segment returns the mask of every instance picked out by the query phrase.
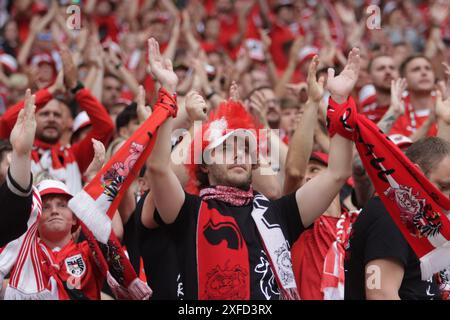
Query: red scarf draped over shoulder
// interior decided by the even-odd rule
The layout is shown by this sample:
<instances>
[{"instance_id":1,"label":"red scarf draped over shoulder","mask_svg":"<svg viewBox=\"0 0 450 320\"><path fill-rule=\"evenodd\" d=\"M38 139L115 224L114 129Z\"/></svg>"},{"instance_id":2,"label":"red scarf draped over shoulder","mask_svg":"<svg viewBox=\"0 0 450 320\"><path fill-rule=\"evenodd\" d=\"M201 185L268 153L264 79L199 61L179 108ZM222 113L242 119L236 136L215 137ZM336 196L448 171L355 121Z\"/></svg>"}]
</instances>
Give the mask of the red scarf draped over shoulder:
<instances>
[{"instance_id":1,"label":"red scarf draped over shoulder","mask_svg":"<svg viewBox=\"0 0 450 320\"><path fill-rule=\"evenodd\" d=\"M331 138L336 133L346 138L354 141L364 166L377 192L395 223L420 260L423 280L429 279L432 275L450 265L450 222L447 215L450 211L450 199L443 195L383 132L372 122L365 117L357 114L355 102L350 96L344 104L338 104L330 98L327 115L328 127Z\"/></svg>"}]
</instances>

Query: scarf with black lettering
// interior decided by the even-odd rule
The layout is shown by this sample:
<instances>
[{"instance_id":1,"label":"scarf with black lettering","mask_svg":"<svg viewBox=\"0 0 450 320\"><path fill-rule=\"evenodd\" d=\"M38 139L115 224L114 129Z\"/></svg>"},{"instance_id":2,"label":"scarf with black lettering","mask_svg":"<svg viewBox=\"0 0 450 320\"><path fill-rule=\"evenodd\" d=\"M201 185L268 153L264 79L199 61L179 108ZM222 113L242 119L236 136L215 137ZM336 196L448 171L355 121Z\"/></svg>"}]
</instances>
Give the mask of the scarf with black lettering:
<instances>
[{"instance_id":1,"label":"scarf with black lettering","mask_svg":"<svg viewBox=\"0 0 450 320\"><path fill-rule=\"evenodd\" d=\"M119 241L112 230L112 219L124 194L121 190L126 190L138 174L152 150L154 143L157 129L168 117L176 115L177 108L176 97L168 93L165 89L161 88L152 114L121 147L88 185L69 201L69 206L75 214L82 221L81 225L96 259L97 264L107 278L108 283L117 297L137 300L148 299L151 294L150 288L141 280L137 276Z\"/></svg>"},{"instance_id":2,"label":"scarf with black lettering","mask_svg":"<svg viewBox=\"0 0 450 320\"><path fill-rule=\"evenodd\" d=\"M423 280L429 279L433 274L446 268L450 263L450 222L447 216L450 211L450 199L443 195L383 132L372 122L365 117L357 114L355 103L351 97L344 103L340 105L330 98L327 119L329 132L331 137L337 133L346 138L354 141L364 166L376 190L392 218L421 262L421 271Z\"/></svg>"},{"instance_id":3,"label":"scarf with black lettering","mask_svg":"<svg viewBox=\"0 0 450 320\"><path fill-rule=\"evenodd\" d=\"M253 201L252 217L256 225L271 267L273 271L279 287L281 299L299 299L299 295L296 287L289 248L282 231L279 225L269 223L265 214L269 204L269 200L261 194L254 195L252 189L246 191L231 187L218 186L213 188L207 188L200 191L202 199L199 212L197 227L197 257L198 279L198 299L203 300L249 300L251 296L250 291L250 270L248 249L241 231L234 217L223 215L215 208L208 206L207 200L218 200L233 206L244 206Z\"/></svg>"}]
</instances>

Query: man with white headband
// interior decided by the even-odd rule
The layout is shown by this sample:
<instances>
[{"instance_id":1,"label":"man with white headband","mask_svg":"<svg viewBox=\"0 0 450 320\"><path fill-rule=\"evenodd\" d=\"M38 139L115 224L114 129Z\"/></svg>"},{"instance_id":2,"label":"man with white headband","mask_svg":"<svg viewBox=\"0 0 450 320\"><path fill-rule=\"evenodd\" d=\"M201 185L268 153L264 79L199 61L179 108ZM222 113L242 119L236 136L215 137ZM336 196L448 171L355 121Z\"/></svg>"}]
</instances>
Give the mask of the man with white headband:
<instances>
[{"instance_id":1,"label":"man with white headband","mask_svg":"<svg viewBox=\"0 0 450 320\"><path fill-rule=\"evenodd\" d=\"M184 285L184 299L299 299L292 269L289 247L308 226L326 210L351 173L352 144L336 134L331 141L330 154L330 164L324 172L290 195L271 201L252 190L252 170L259 166L254 156L259 137L255 132L257 127L239 102L228 101L219 107L204 126L201 135L201 147L196 149L194 140L191 155L194 164L188 165L191 176L198 181L191 190L199 189L199 196L184 191L178 179L168 165L171 150L170 137L173 119L169 119L160 127L155 145L147 163L150 177L150 186L155 208L153 215L154 225L166 228L174 238ZM355 49L349 54L349 62L341 75L336 77L330 68L327 85L332 97L337 103L344 104L358 77L359 63L359 51ZM174 93L178 80L169 61L162 58L156 40L150 39L149 56L152 73L167 91Z\"/></svg>"}]
</instances>

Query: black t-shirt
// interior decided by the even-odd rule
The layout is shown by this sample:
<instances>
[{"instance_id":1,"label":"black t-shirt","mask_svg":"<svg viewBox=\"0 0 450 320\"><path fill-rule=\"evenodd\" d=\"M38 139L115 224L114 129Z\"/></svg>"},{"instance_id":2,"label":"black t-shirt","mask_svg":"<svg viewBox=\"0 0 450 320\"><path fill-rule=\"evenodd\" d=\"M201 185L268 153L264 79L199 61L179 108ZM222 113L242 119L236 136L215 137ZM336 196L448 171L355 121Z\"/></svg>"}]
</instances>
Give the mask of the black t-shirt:
<instances>
[{"instance_id":1,"label":"black t-shirt","mask_svg":"<svg viewBox=\"0 0 450 320\"><path fill-rule=\"evenodd\" d=\"M207 200L208 206L216 208L219 213L226 216L232 216L236 221L248 248L250 271L250 299L255 300L262 300L279 299L278 287L273 272L266 255L255 223L251 215L253 204L239 207L229 205L223 202L214 200ZM201 198L197 196L186 194L185 201L175 221L169 225L165 225L156 211L155 214L155 221L171 234L174 241L181 272L181 276L184 281L184 298L189 299L198 299L198 288L196 242L197 220L201 203ZM284 235L290 247L304 229L299 215L299 211L294 193L271 202L264 216L269 224L279 224Z\"/></svg>"},{"instance_id":2,"label":"black t-shirt","mask_svg":"<svg viewBox=\"0 0 450 320\"><path fill-rule=\"evenodd\" d=\"M31 190L32 186L31 181L27 190L23 190L14 180L11 175L8 168L7 179L0 187L0 205L2 209L0 211L0 247L4 246L10 242L18 238L27 231L27 223L30 215L32 204L32 194Z\"/></svg>"},{"instance_id":3,"label":"black t-shirt","mask_svg":"<svg viewBox=\"0 0 450 320\"><path fill-rule=\"evenodd\" d=\"M440 299L439 289L433 279L426 281L421 280L420 262L416 255L407 242L387 211L379 196L370 200L360 214L353 226L346 254L345 263L345 299L351 300L358 299L365 299L365 268L366 264L373 260L387 258L394 259L401 263L404 267L404 276L399 291L399 295L401 299L410 300L419 300Z\"/></svg>"},{"instance_id":4,"label":"black t-shirt","mask_svg":"<svg viewBox=\"0 0 450 320\"><path fill-rule=\"evenodd\" d=\"M137 230L139 221L137 219L137 214L139 211L139 217L142 210L144 200L147 194L145 194L136 205L136 208L130 216L127 222L123 226L124 230L122 244L126 247L129 258L132 265L136 273L139 274L140 260L140 254L138 238L138 234Z\"/></svg>"},{"instance_id":5,"label":"black t-shirt","mask_svg":"<svg viewBox=\"0 0 450 320\"><path fill-rule=\"evenodd\" d=\"M139 263L139 255L143 260L147 282L153 291L152 300L171 300L183 298L183 284L179 269L174 241L166 229L161 228L151 229L146 228L142 223L141 219L144 202L148 192L138 201L135 211L130 219L128 224L133 223L135 238L130 240L131 255L129 251L132 264ZM128 232L133 227L129 226Z\"/></svg>"}]
</instances>

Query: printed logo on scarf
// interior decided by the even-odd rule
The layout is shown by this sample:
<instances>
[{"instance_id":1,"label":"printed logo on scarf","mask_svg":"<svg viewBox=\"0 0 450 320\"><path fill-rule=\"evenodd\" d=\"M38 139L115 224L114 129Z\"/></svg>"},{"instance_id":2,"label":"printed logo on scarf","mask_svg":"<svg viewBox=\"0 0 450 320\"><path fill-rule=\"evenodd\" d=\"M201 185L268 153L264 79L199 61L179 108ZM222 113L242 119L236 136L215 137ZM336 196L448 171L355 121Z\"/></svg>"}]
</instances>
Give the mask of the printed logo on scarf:
<instances>
[{"instance_id":1,"label":"printed logo on scarf","mask_svg":"<svg viewBox=\"0 0 450 320\"><path fill-rule=\"evenodd\" d=\"M208 299L215 300L221 299L230 300L239 300L244 299L243 292L245 292L246 284L246 277L248 273L242 266L236 265L233 267L229 267L227 262L223 269L218 265L208 273L208 279L205 290Z\"/></svg>"},{"instance_id":2,"label":"printed logo on scarf","mask_svg":"<svg viewBox=\"0 0 450 320\"><path fill-rule=\"evenodd\" d=\"M81 255L82 254L78 254L76 255L75 255L65 259L65 263L67 271L70 275L76 277L80 277L85 273L86 269L86 265Z\"/></svg>"},{"instance_id":3,"label":"printed logo on scarf","mask_svg":"<svg viewBox=\"0 0 450 320\"><path fill-rule=\"evenodd\" d=\"M425 200L418 198L418 194L413 194L412 188L400 185L399 188L389 188L385 193L390 199L396 201L397 205L400 210L400 218L409 231L413 236L422 237L434 236L439 233L442 225L440 219L440 215L436 212L433 211L431 205L427 204Z\"/></svg>"}]
</instances>

